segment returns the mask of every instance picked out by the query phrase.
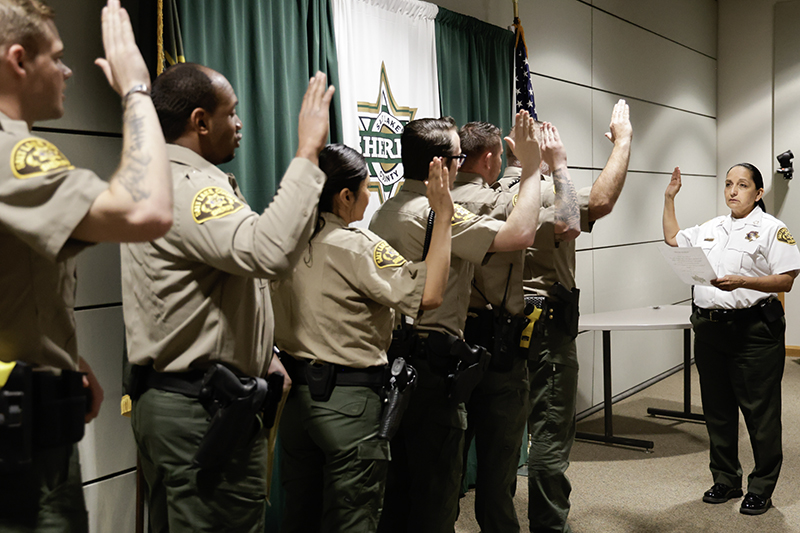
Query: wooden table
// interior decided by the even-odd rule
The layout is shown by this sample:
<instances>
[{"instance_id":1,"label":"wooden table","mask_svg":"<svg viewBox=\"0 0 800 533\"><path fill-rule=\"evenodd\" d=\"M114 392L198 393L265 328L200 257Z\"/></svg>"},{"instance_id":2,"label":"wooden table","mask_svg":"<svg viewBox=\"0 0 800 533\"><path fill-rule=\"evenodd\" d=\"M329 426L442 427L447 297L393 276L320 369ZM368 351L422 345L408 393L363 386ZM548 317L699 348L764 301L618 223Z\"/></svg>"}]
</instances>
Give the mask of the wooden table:
<instances>
[{"instance_id":1,"label":"wooden table","mask_svg":"<svg viewBox=\"0 0 800 533\"><path fill-rule=\"evenodd\" d=\"M666 305L584 315L580 317L579 330L599 330L603 332L603 373L605 430L603 435L581 432L575 433L578 439L649 449L655 447L652 441L613 436L612 418L611 346L611 331L622 330L651 330L684 329L684 411L675 411L653 408L648 408L648 414L659 415L692 420L704 421L703 414L691 413L691 389L690 374L691 352L691 324L689 318L691 314L691 307L687 305Z\"/></svg>"}]
</instances>

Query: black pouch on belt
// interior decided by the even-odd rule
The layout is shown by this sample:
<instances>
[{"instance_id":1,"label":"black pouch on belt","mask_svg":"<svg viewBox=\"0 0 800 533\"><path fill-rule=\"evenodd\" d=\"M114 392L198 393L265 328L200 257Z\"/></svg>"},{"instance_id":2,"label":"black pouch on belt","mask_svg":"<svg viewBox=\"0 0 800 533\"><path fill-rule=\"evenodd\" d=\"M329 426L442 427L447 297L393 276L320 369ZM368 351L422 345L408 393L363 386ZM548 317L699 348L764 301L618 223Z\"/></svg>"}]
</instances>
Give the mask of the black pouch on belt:
<instances>
[{"instance_id":1,"label":"black pouch on belt","mask_svg":"<svg viewBox=\"0 0 800 533\"><path fill-rule=\"evenodd\" d=\"M0 388L0 472L13 472L23 470L31 465L33 425L32 406L32 370L30 366L21 362L17 362L9 374L4 386Z\"/></svg>"},{"instance_id":2,"label":"black pouch on belt","mask_svg":"<svg viewBox=\"0 0 800 533\"><path fill-rule=\"evenodd\" d=\"M193 464L203 469L223 466L229 459L233 451L243 440L252 436L257 414L263 409L268 393L268 385L265 379L253 377L239 377L226 367L216 363L205 374L199 399L211 416L210 424L193 459Z\"/></svg>"},{"instance_id":3,"label":"black pouch on belt","mask_svg":"<svg viewBox=\"0 0 800 533\"><path fill-rule=\"evenodd\" d=\"M392 364L388 381L384 388L385 401L379 428L378 439L391 440L399 428L402 417L409 403L412 392L416 387L417 381L416 370L401 357L397 357Z\"/></svg>"},{"instance_id":4,"label":"black pouch on belt","mask_svg":"<svg viewBox=\"0 0 800 533\"><path fill-rule=\"evenodd\" d=\"M784 316L784 310L780 300L771 297L766 299L759 303L759 308L760 306L762 316L765 322L770 323Z\"/></svg>"},{"instance_id":5,"label":"black pouch on belt","mask_svg":"<svg viewBox=\"0 0 800 533\"><path fill-rule=\"evenodd\" d=\"M304 373L308 385L311 398L316 401L326 402L329 400L336 383L336 365L328 363L322 363L310 362L304 365Z\"/></svg>"}]
</instances>

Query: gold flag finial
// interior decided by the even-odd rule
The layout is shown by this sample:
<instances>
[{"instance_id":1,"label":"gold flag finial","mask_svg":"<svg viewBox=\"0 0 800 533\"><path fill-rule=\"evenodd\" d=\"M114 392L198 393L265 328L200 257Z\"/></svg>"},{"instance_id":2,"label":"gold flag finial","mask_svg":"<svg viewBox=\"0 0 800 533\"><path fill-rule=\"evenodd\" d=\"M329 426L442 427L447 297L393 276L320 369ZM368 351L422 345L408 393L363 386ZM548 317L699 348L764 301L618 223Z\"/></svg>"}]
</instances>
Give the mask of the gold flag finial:
<instances>
[{"instance_id":1,"label":"gold flag finial","mask_svg":"<svg viewBox=\"0 0 800 533\"><path fill-rule=\"evenodd\" d=\"M514 14L514 18L517 19L519 18L518 7L518 0L513 0Z\"/></svg>"}]
</instances>

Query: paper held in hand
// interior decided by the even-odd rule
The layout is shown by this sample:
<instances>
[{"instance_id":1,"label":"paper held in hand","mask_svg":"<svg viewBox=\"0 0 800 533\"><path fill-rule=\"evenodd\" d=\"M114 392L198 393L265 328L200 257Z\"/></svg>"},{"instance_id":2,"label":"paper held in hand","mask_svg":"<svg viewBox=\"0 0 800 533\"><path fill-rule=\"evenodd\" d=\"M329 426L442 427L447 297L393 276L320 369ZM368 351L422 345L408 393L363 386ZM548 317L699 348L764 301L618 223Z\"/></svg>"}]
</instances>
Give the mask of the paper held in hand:
<instances>
[{"instance_id":1,"label":"paper held in hand","mask_svg":"<svg viewBox=\"0 0 800 533\"><path fill-rule=\"evenodd\" d=\"M664 245L658 247L663 256L683 282L692 285L702 285L711 286L711 280L718 277L714 271L701 247L673 247Z\"/></svg>"}]
</instances>

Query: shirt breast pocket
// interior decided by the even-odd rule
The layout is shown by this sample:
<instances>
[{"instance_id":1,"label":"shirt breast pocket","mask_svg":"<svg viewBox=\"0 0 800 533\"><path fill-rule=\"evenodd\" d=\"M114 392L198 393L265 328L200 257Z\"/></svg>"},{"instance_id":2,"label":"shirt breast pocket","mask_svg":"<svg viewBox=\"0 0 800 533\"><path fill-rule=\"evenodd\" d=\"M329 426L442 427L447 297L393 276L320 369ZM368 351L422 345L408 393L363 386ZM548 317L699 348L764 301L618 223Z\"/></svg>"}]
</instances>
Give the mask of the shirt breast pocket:
<instances>
[{"instance_id":1,"label":"shirt breast pocket","mask_svg":"<svg viewBox=\"0 0 800 533\"><path fill-rule=\"evenodd\" d=\"M757 241L744 241L729 245L730 251L728 255L726 263L732 273L737 273L743 275L750 275L763 273L766 265L766 260L762 252L761 247Z\"/></svg>"}]
</instances>

